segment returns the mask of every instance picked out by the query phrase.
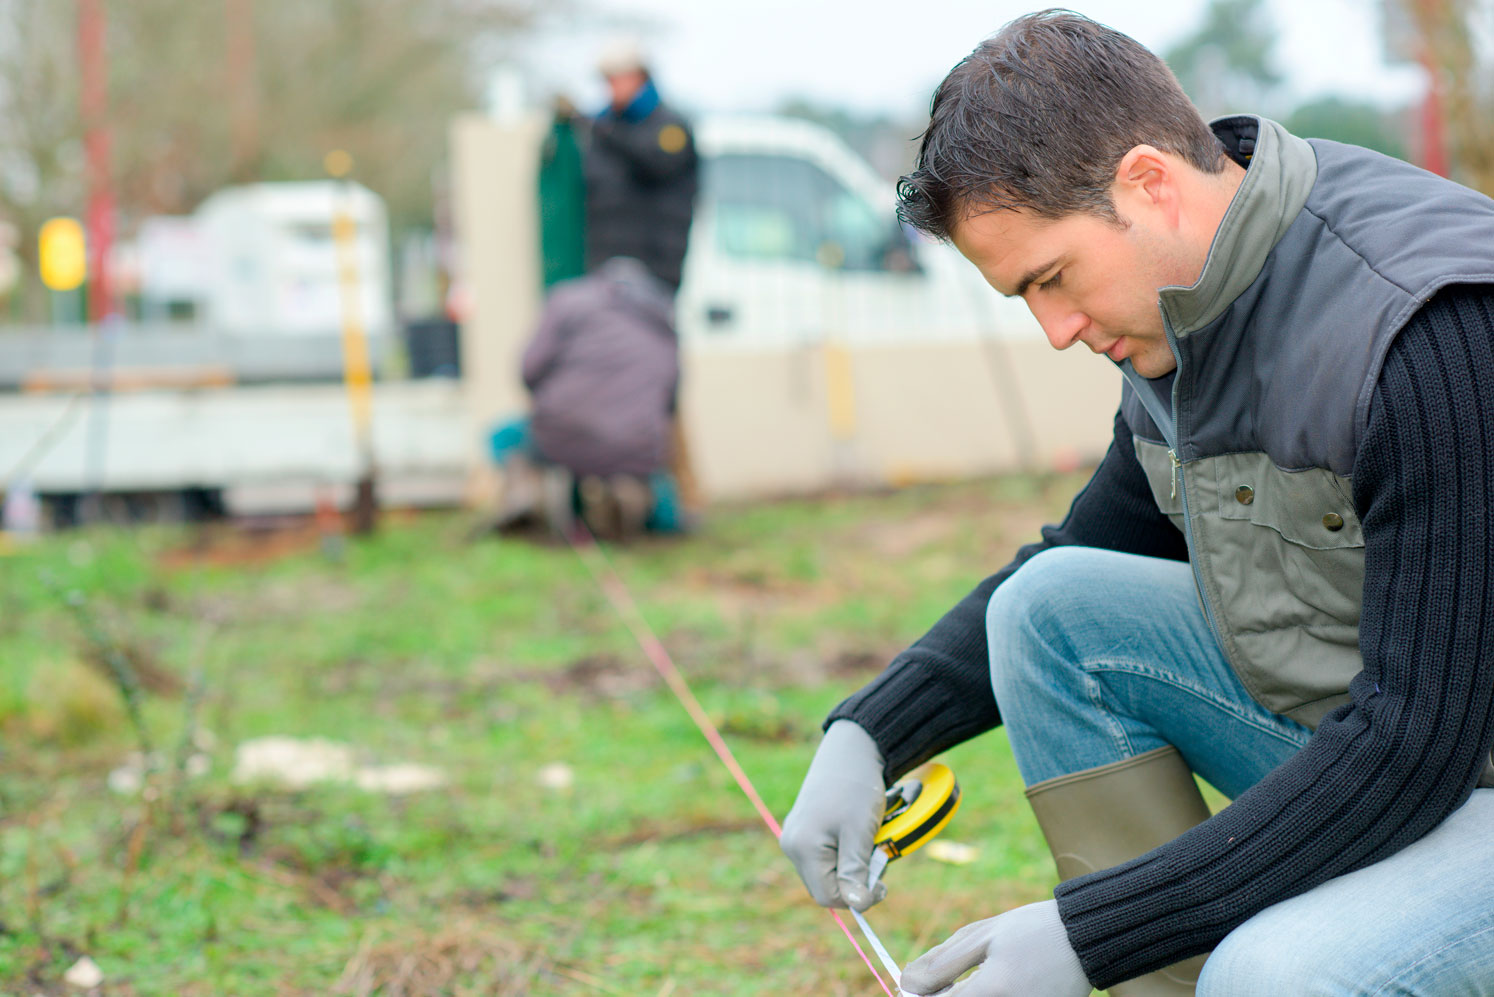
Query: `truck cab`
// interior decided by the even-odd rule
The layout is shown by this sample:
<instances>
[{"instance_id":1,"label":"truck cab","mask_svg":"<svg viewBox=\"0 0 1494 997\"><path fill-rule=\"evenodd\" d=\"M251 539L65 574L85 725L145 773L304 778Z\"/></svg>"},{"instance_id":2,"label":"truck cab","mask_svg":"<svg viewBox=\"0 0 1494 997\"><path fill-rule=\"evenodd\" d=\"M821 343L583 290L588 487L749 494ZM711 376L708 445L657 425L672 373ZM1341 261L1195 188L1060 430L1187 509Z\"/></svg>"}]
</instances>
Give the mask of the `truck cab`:
<instances>
[{"instance_id":1,"label":"truck cab","mask_svg":"<svg viewBox=\"0 0 1494 997\"><path fill-rule=\"evenodd\" d=\"M678 306L679 332L691 348L800 346L832 339L852 344L926 342L988 334L1025 339L1042 335L1024 305L1001 298L950 247L928 240L897 223L893 187L834 135L812 122L780 117L717 116L702 120L695 136L702 159L702 182Z\"/></svg>"}]
</instances>

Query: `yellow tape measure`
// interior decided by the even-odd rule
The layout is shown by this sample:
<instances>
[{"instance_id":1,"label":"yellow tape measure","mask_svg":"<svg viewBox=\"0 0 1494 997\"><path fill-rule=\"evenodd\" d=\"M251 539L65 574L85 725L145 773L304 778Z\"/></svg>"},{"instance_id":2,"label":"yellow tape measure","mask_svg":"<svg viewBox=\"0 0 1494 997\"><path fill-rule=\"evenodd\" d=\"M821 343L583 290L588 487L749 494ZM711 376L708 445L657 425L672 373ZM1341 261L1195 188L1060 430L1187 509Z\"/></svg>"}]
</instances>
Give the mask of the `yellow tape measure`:
<instances>
[{"instance_id":1,"label":"yellow tape measure","mask_svg":"<svg viewBox=\"0 0 1494 997\"><path fill-rule=\"evenodd\" d=\"M960 789L951 769L940 763L933 763L922 768L895 784L886 792L886 807L881 826L874 840L874 848L868 870L868 888L874 887L889 862L918 849L941 831L959 808ZM852 907L851 912L871 946L894 981L900 984L901 971L861 912Z\"/></svg>"},{"instance_id":2,"label":"yellow tape measure","mask_svg":"<svg viewBox=\"0 0 1494 997\"><path fill-rule=\"evenodd\" d=\"M940 832L958 809L960 801L960 789L951 769L942 763L934 763L901 780L886 792L886 809L880 829L873 842L890 860L912 853Z\"/></svg>"}]
</instances>

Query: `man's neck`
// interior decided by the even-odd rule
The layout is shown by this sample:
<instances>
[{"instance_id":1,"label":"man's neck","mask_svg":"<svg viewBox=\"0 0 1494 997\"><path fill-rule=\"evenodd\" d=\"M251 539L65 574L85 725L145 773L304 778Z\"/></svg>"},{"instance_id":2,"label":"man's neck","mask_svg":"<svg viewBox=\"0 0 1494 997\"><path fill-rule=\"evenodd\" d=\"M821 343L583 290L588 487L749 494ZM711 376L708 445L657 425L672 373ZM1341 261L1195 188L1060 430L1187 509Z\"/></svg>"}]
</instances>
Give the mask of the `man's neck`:
<instances>
[{"instance_id":1,"label":"man's neck","mask_svg":"<svg viewBox=\"0 0 1494 997\"><path fill-rule=\"evenodd\" d=\"M1200 274L1219 229L1246 175L1246 170L1231 159L1227 159L1225 169L1219 174L1197 174L1197 199L1188 233L1190 242L1197 255Z\"/></svg>"}]
</instances>

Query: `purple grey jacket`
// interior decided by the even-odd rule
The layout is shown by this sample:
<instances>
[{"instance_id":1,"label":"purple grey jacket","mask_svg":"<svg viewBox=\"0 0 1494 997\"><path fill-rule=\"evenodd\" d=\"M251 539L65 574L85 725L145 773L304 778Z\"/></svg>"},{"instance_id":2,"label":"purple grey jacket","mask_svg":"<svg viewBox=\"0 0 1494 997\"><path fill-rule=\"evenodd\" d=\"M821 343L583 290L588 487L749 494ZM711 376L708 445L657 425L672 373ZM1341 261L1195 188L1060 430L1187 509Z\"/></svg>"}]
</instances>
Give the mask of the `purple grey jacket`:
<instances>
[{"instance_id":1,"label":"purple grey jacket","mask_svg":"<svg viewBox=\"0 0 1494 997\"><path fill-rule=\"evenodd\" d=\"M522 361L522 377L533 398L532 434L541 456L580 475L647 475L665 467L669 460L679 366L671 290L634 259L618 257L587 276L557 285L550 295Z\"/></svg>"}]
</instances>

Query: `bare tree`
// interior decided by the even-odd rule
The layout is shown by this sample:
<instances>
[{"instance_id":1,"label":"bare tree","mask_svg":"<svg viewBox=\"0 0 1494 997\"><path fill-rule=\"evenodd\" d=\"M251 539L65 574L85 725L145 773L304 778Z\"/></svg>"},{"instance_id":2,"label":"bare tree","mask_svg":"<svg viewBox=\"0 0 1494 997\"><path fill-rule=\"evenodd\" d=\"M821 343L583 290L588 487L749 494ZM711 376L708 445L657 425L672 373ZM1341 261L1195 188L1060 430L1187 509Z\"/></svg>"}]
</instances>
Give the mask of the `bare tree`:
<instances>
[{"instance_id":1,"label":"bare tree","mask_svg":"<svg viewBox=\"0 0 1494 997\"><path fill-rule=\"evenodd\" d=\"M37 273L37 234L43 221L57 214L80 214L84 196L84 169L78 75L76 69L76 32L72 19L58 16L59 9L71 7L42 0L0 0L0 217L14 225L20 237L16 250L22 264L21 300L30 306L32 319L37 317L44 301Z\"/></svg>"},{"instance_id":2,"label":"bare tree","mask_svg":"<svg viewBox=\"0 0 1494 997\"><path fill-rule=\"evenodd\" d=\"M226 183L321 178L325 153L339 147L354 156L354 177L384 196L395 228L430 222L432 178L444 160L447 124L452 113L478 105L493 47L533 22L542 0L229 0L135 0L106 7L114 183L123 231L148 214L189 212L202 198ZM21 230L27 274L35 274L35 234L42 220L57 214L79 214L83 209L84 184L74 4L58 0L0 0L0 216Z\"/></svg>"},{"instance_id":3,"label":"bare tree","mask_svg":"<svg viewBox=\"0 0 1494 997\"><path fill-rule=\"evenodd\" d=\"M1397 0L1420 39L1420 56L1432 76L1432 85L1437 89L1450 161L1455 178L1494 196L1494 74L1494 4L1487 0Z\"/></svg>"},{"instance_id":4,"label":"bare tree","mask_svg":"<svg viewBox=\"0 0 1494 997\"><path fill-rule=\"evenodd\" d=\"M1283 80L1273 54L1278 33L1263 0L1209 0L1198 28L1164 52L1163 57L1195 104L1209 117L1230 111L1259 110Z\"/></svg>"}]
</instances>

